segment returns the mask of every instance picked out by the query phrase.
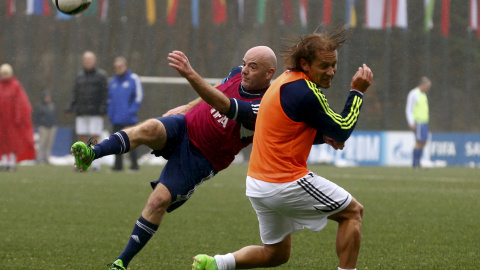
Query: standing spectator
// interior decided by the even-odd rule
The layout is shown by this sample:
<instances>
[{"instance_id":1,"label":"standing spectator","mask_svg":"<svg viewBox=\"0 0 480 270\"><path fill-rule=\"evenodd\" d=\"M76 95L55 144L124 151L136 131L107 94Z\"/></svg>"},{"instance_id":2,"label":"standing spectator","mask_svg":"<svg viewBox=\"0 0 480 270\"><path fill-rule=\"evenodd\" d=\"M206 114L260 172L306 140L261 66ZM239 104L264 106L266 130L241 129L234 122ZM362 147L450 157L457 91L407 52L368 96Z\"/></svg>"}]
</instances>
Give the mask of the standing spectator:
<instances>
[{"instance_id":1,"label":"standing spectator","mask_svg":"<svg viewBox=\"0 0 480 270\"><path fill-rule=\"evenodd\" d=\"M414 131L415 137L415 144L413 152L413 159L412 166L416 169L421 167L420 161L423 154L423 150L426 144L428 138L429 124L429 110L428 101L426 93L431 89L431 81L426 77L422 77L417 87L410 91L407 98L406 111L406 116L410 129Z\"/></svg>"},{"instance_id":2,"label":"standing spectator","mask_svg":"<svg viewBox=\"0 0 480 270\"><path fill-rule=\"evenodd\" d=\"M75 113L76 117L75 122L75 130L79 141L87 142L87 138L92 138L93 141L98 141L101 134L104 128L104 117L107 111L108 85L106 71L96 67L96 57L94 53L90 51L86 51L83 55L83 69L76 75L73 92L72 100L66 114ZM92 169L97 171L100 170L100 161L95 161L92 165Z\"/></svg>"},{"instance_id":3,"label":"standing spectator","mask_svg":"<svg viewBox=\"0 0 480 270\"><path fill-rule=\"evenodd\" d=\"M42 98L41 102L37 103L34 108L33 119L34 124L38 130L39 137L37 153L37 162L40 164L49 164L50 156L57 129L57 123L56 108L55 104L52 99L50 92L45 91Z\"/></svg>"},{"instance_id":4,"label":"standing spectator","mask_svg":"<svg viewBox=\"0 0 480 270\"><path fill-rule=\"evenodd\" d=\"M126 127L138 123L138 119L137 114L143 99L143 92L140 80L137 74L133 73L127 66L127 60L123 57L119 56L114 61L114 67L116 75L112 79L109 84L108 109L108 116L114 132L118 132ZM134 150L130 151L131 164L130 169L136 172L139 168L137 161L137 152L135 148ZM116 155L113 171L121 171L123 168L123 159L122 155Z\"/></svg>"},{"instance_id":5,"label":"standing spectator","mask_svg":"<svg viewBox=\"0 0 480 270\"><path fill-rule=\"evenodd\" d=\"M9 171L14 171L18 161L35 159L34 138L33 126L31 117L32 109L30 102L21 83L13 75L13 68L8 64L4 64L0 66L0 153L2 165L2 170Z\"/></svg>"}]
</instances>

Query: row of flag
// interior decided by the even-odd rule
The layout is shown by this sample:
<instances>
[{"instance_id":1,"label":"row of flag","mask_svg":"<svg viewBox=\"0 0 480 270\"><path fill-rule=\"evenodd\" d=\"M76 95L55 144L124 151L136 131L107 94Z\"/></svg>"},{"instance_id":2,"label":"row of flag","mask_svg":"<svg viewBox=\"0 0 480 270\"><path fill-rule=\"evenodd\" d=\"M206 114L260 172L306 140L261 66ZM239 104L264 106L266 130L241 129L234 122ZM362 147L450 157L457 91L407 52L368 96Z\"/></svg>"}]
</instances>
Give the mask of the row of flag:
<instances>
[{"instance_id":1,"label":"row of flag","mask_svg":"<svg viewBox=\"0 0 480 270\"><path fill-rule=\"evenodd\" d=\"M363 0L365 7L365 19L364 26L369 29L385 29L393 27L408 29L407 0ZM50 0L27 0L26 15L43 15L47 16L51 14ZM469 28L475 31L480 38L480 0L470 0ZM98 16L101 21L105 22L107 18L108 0L93 0L91 6L83 13L87 15ZM213 0L212 10L213 22L217 25L227 21L227 0ZM441 5L440 33L448 37L450 30L450 0L441 0ZM356 6L360 0L346 0L345 25L353 28L357 27L357 19ZM424 26L426 33L433 28L433 13L435 5L435 0L424 0L425 13L424 20ZM180 0L166 0L166 22L170 25L175 25L178 6ZM294 17L291 0L282 0L282 23L287 24L294 24ZM157 0L146 0L146 19L148 24L152 25L157 22ZM321 23L327 26L332 23L332 0L323 0L323 9L322 20L314 23ZM299 0L299 19L302 27L306 27L308 20L308 0ZM271 0L257 0L257 24L265 24L266 2ZM195 28L199 27L199 0L191 0L191 16L192 24ZM239 24L244 24L244 0L235 0L238 10L238 20ZM15 2L21 0L7 0L7 18L13 17L16 12ZM58 12L57 17L61 19L68 19L72 17ZM121 0L123 8L126 0Z\"/></svg>"},{"instance_id":2,"label":"row of flag","mask_svg":"<svg viewBox=\"0 0 480 270\"><path fill-rule=\"evenodd\" d=\"M49 16L52 12L50 5L50 0L26 0L26 15L38 15ZM105 22L107 18L108 0L93 0L90 6L84 13L88 15L92 15L97 16L101 21ZM16 12L16 1L20 0L7 0L7 8L6 17L10 18L14 16ZM62 19L68 19L72 18L72 16L56 11L57 18ZM125 0L122 0L123 3Z\"/></svg>"}]
</instances>

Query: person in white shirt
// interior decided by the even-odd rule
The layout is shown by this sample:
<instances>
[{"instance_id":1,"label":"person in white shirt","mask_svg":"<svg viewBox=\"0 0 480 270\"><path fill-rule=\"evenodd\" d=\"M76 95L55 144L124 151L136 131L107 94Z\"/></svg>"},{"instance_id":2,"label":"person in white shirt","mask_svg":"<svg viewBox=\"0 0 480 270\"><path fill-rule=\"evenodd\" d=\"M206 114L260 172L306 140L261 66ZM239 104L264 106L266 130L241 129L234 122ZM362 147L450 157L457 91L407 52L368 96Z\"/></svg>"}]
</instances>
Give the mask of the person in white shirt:
<instances>
[{"instance_id":1,"label":"person in white shirt","mask_svg":"<svg viewBox=\"0 0 480 270\"><path fill-rule=\"evenodd\" d=\"M412 166L415 168L420 168L420 160L423 154L423 150L426 144L428 138L429 124L429 110L428 101L426 93L431 89L431 81L425 76L420 79L418 86L410 91L407 98L406 111L406 116L410 129L414 131L416 143L413 152L413 161Z\"/></svg>"}]
</instances>

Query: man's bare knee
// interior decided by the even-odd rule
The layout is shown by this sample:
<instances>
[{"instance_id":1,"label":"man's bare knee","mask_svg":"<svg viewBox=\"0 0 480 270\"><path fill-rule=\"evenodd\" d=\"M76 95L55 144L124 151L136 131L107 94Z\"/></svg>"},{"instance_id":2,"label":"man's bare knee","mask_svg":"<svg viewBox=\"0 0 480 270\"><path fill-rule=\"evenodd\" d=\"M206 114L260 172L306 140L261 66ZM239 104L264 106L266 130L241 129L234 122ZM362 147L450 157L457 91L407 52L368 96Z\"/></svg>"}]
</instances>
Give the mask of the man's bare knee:
<instances>
[{"instance_id":1,"label":"man's bare knee","mask_svg":"<svg viewBox=\"0 0 480 270\"><path fill-rule=\"evenodd\" d=\"M264 245L264 250L267 255L269 259L269 265L270 267L274 267L287 263L289 260L291 252L291 236L287 236L287 238L283 241L277 244L271 245Z\"/></svg>"},{"instance_id":2,"label":"man's bare knee","mask_svg":"<svg viewBox=\"0 0 480 270\"><path fill-rule=\"evenodd\" d=\"M361 223L363 218L363 212L364 208L363 205L354 199L352 199L351 203L344 210L340 211L340 212L328 217L330 219L335 221L340 222L344 220L355 220Z\"/></svg>"},{"instance_id":3,"label":"man's bare knee","mask_svg":"<svg viewBox=\"0 0 480 270\"><path fill-rule=\"evenodd\" d=\"M168 189L162 184L158 184L154 190L151 194L148 199L145 207L142 213L142 216L149 221L155 224L160 224L163 216L169 206L171 202L171 195Z\"/></svg>"},{"instance_id":4,"label":"man's bare knee","mask_svg":"<svg viewBox=\"0 0 480 270\"><path fill-rule=\"evenodd\" d=\"M140 145L145 145L155 150L159 150L163 148L165 144L166 140L166 131L161 121L157 119L149 119L139 124L125 130L130 140L131 146L136 147Z\"/></svg>"},{"instance_id":5,"label":"man's bare knee","mask_svg":"<svg viewBox=\"0 0 480 270\"><path fill-rule=\"evenodd\" d=\"M283 255L278 255L271 257L270 264L272 267L276 267L286 263L289 261L290 255L291 254L281 254Z\"/></svg>"},{"instance_id":6,"label":"man's bare knee","mask_svg":"<svg viewBox=\"0 0 480 270\"><path fill-rule=\"evenodd\" d=\"M144 138L148 138L152 139L157 137L161 132L162 128L162 125L160 121L156 119L150 119L143 122L139 125L133 128L137 128L137 132L140 132Z\"/></svg>"},{"instance_id":7,"label":"man's bare knee","mask_svg":"<svg viewBox=\"0 0 480 270\"><path fill-rule=\"evenodd\" d=\"M166 196L162 196L160 195L157 194L150 196L147 202L146 208L150 210L152 212L164 212L168 207L170 202L169 198L164 197Z\"/></svg>"}]
</instances>

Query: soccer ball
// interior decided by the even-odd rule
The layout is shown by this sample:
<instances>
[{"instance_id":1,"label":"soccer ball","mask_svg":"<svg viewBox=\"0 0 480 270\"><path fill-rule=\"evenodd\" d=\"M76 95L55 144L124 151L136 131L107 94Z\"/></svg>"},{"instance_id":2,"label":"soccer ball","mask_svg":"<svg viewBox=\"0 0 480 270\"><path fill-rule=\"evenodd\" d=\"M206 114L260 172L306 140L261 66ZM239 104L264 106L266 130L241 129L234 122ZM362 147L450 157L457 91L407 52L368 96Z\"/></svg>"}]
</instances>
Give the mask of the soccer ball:
<instances>
[{"instance_id":1,"label":"soccer ball","mask_svg":"<svg viewBox=\"0 0 480 270\"><path fill-rule=\"evenodd\" d=\"M57 9L61 12L66 14L73 15L80 13L87 9L91 3L92 0L52 0L53 3Z\"/></svg>"}]
</instances>

